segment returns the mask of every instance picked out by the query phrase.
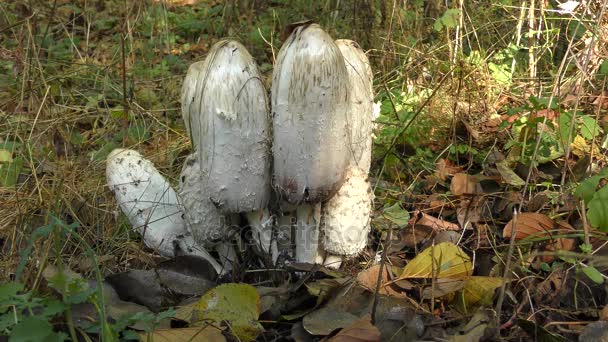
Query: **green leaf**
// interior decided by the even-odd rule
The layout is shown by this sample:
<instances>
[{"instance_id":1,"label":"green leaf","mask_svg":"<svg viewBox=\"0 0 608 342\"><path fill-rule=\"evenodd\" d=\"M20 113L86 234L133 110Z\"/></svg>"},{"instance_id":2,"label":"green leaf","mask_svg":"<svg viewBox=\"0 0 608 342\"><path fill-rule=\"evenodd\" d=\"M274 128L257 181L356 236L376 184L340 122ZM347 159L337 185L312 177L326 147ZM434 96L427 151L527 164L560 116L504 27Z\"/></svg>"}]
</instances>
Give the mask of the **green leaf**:
<instances>
[{"instance_id":1,"label":"green leaf","mask_svg":"<svg viewBox=\"0 0 608 342\"><path fill-rule=\"evenodd\" d=\"M13 327L9 338L9 342L34 342L43 341L57 334L54 334L52 325L46 320L31 315L30 317L26 317Z\"/></svg>"},{"instance_id":2,"label":"green leaf","mask_svg":"<svg viewBox=\"0 0 608 342\"><path fill-rule=\"evenodd\" d=\"M560 114L558 120L560 141L565 150L566 145L570 144L575 135L576 134L571 134L570 141L568 139L570 132L571 127L572 113L568 112L564 112Z\"/></svg>"},{"instance_id":3,"label":"green leaf","mask_svg":"<svg viewBox=\"0 0 608 342\"><path fill-rule=\"evenodd\" d=\"M598 71L596 76L604 76L602 77L608 76L608 59L604 59L606 60L603 60Z\"/></svg>"},{"instance_id":4,"label":"green leaf","mask_svg":"<svg viewBox=\"0 0 608 342\"><path fill-rule=\"evenodd\" d=\"M402 208L399 201L392 206L388 208L384 209L383 214L384 217L395 224L400 228L405 227L410 219L410 215L408 211Z\"/></svg>"},{"instance_id":5,"label":"green leaf","mask_svg":"<svg viewBox=\"0 0 608 342\"><path fill-rule=\"evenodd\" d=\"M10 282L5 284L0 285L0 304L3 302L10 300L15 296L21 291L24 289L24 285L20 283L14 282Z\"/></svg>"},{"instance_id":6,"label":"green leaf","mask_svg":"<svg viewBox=\"0 0 608 342\"><path fill-rule=\"evenodd\" d=\"M252 285L231 283L232 284L224 284L212 289L203 295L195 307L194 312L197 322L209 321L214 322L219 325L224 321L228 321L232 331L241 341L253 341L259 334L263 330L262 326L258 323L260 299L257 290Z\"/></svg>"},{"instance_id":7,"label":"green leaf","mask_svg":"<svg viewBox=\"0 0 608 342\"><path fill-rule=\"evenodd\" d=\"M17 157L8 162L4 162L4 163L0 161L0 186L5 187L9 187L14 186L17 182L20 173L23 167L24 161L22 157L18 156Z\"/></svg>"},{"instance_id":8,"label":"green leaf","mask_svg":"<svg viewBox=\"0 0 608 342\"><path fill-rule=\"evenodd\" d=\"M588 204L587 217L591 225L603 231L608 231L608 187L604 187L594 193L592 198Z\"/></svg>"},{"instance_id":9,"label":"green leaf","mask_svg":"<svg viewBox=\"0 0 608 342\"><path fill-rule=\"evenodd\" d=\"M600 132L600 127L595 119L595 118L588 116L582 116L581 134L585 139L590 140L596 137Z\"/></svg>"},{"instance_id":10,"label":"green leaf","mask_svg":"<svg viewBox=\"0 0 608 342\"><path fill-rule=\"evenodd\" d=\"M589 267L583 267L582 270L584 274L588 277L594 282L598 284L602 284L604 281L604 279L602 275L596 268L592 266L587 266Z\"/></svg>"}]
</instances>

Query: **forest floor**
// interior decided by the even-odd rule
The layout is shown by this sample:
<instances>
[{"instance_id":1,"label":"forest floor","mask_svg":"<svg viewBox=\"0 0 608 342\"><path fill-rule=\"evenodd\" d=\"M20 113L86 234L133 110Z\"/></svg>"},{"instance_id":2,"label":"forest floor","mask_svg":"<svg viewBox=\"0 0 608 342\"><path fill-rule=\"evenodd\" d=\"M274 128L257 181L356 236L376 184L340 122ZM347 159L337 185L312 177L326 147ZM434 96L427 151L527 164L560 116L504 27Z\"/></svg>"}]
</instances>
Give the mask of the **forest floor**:
<instances>
[{"instance_id":1,"label":"forest floor","mask_svg":"<svg viewBox=\"0 0 608 342\"><path fill-rule=\"evenodd\" d=\"M0 336L9 335L16 340L149 338L155 341L285 340L382 341L429 340L476 341L501 339L559 341L608 336L606 302L608 206L605 129L608 22L599 1L556 7L544 3L525 8L507 1L446 7L440 2L362 1L229 1L33 1L0 2L0 287ZM239 267L228 277L216 278L190 258L164 259L143 245L116 204L105 178L105 159L114 148L129 147L149 159L175 186L183 163L192 148L181 117L180 86L190 63L203 59L215 41L228 37L241 41L256 59L268 87L285 26L306 19L317 21L332 37L357 40L371 59L379 115L375 122L371 181L376 195L368 247L359 257L345 262L339 270L296 264L268 270L251 250L241 250Z\"/></svg>"}]
</instances>

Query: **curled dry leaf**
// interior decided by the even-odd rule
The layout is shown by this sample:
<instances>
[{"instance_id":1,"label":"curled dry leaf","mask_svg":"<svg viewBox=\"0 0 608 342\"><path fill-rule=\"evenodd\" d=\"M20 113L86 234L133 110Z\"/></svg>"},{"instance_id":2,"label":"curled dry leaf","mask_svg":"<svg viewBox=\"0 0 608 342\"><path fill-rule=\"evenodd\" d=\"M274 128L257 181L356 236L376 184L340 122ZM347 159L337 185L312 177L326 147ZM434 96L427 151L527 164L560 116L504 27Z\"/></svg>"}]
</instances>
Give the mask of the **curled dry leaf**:
<instances>
[{"instance_id":1,"label":"curled dry leaf","mask_svg":"<svg viewBox=\"0 0 608 342\"><path fill-rule=\"evenodd\" d=\"M377 264L361 272L357 276L357 280L361 286L371 292L375 292L377 284L378 278L378 274L380 270L380 266L381 265ZM405 293L397 291L393 286L393 284L387 284L392 278L389 272L393 273L388 266L385 266L382 275L382 284L378 292L379 294L402 298L406 297Z\"/></svg>"},{"instance_id":2,"label":"curled dry leaf","mask_svg":"<svg viewBox=\"0 0 608 342\"><path fill-rule=\"evenodd\" d=\"M449 222L440 219L424 213L416 211L412 216L408 223L408 226L400 232L401 239L403 244L408 247L413 247L424 241L432 238L438 232L446 230L459 231L460 227L456 224Z\"/></svg>"},{"instance_id":3,"label":"curled dry leaf","mask_svg":"<svg viewBox=\"0 0 608 342\"><path fill-rule=\"evenodd\" d=\"M463 168L455 165L451 162L450 161L443 158L441 158L436 164L436 168L435 175L444 182L448 177L448 176L452 176L463 171Z\"/></svg>"},{"instance_id":4,"label":"curled dry leaf","mask_svg":"<svg viewBox=\"0 0 608 342\"><path fill-rule=\"evenodd\" d=\"M454 196L459 196L469 194L481 193L483 190L479 182L478 178L464 173L458 173L453 176L451 183L450 190Z\"/></svg>"}]
</instances>

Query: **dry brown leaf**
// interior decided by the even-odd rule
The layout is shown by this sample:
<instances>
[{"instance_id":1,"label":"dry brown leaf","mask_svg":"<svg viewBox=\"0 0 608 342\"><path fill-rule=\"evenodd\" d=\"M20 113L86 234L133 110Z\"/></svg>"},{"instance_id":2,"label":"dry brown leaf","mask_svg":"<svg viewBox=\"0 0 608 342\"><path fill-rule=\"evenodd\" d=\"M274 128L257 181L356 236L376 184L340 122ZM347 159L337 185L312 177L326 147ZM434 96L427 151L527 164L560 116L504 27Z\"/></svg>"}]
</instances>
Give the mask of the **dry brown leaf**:
<instances>
[{"instance_id":1,"label":"dry brown leaf","mask_svg":"<svg viewBox=\"0 0 608 342\"><path fill-rule=\"evenodd\" d=\"M333 342L381 342L381 333L371 322L370 316L367 315L359 320L354 322L349 326L343 329L335 336L329 339L328 341Z\"/></svg>"},{"instance_id":2,"label":"dry brown leaf","mask_svg":"<svg viewBox=\"0 0 608 342\"><path fill-rule=\"evenodd\" d=\"M380 265L375 265L361 272L357 276L357 280L361 286L371 292L376 292L377 283L378 279L378 274L380 270ZM405 293L397 291L391 284L385 284L393 278L388 274L391 272L390 268L385 265L384 270L382 273L382 284L378 292L379 294L392 296L394 297L403 298L406 296Z\"/></svg>"},{"instance_id":3,"label":"dry brown leaf","mask_svg":"<svg viewBox=\"0 0 608 342\"><path fill-rule=\"evenodd\" d=\"M538 237L543 237L555 232L556 226L555 222L544 214L536 213L520 213L505 225L503 232L503 236L506 240L511 237L511 231L515 231L515 240L517 241L531 236Z\"/></svg>"},{"instance_id":4,"label":"dry brown leaf","mask_svg":"<svg viewBox=\"0 0 608 342\"><path fill-rule=\"evenodd\" d=\"M448 230L459 231L460 227L456 224L439 219L416 210L412 215L408 223L407 227L400 231L400 236L402 243L406 246L411 248L426 240L433 238L438 231Z\"/></svg>"},{"instance_id":5,"label":"dry brown leaf","mask_svg":"<svg viewBox=\"0 0 608 342\"><path fill-rule=\"evenodd\" d=\"M427 226L431 228L436 231L445 230L450 230L459 231L460 227L457 224L446 221L440 219L427 214L416 211L410 221L410 225L415 226Z\"/></svg>"},{"instance_id":6,"label":"dry brown leaf","mask_svg":"<svg viewBox=\"0 0 608 342\"><path fill-rule=\"evenodd\" d=\"M468 194L472 194L479 193L483 191L479 182L477 178L473 176L463 173L458 173L453 176L451 183L450 190L453 195L458 196Z\"/></svg>"},{"instance_id":7,"label":"dry brown leaf","mask_svg":"<svg viewBox=\"0 0 608 342\"><path fill-rule=\"evenodd\" d=\"M574 238L558 237L560 238L553 239L547 242L544 249L546 252L567 251L571 251L575 250L576 246L576 239ZM558 223L558 230L552 234L557 235L564 235L569 233L573 233L574 229L571 225L564 221ZM544 255L540 258L543 262L550 263L556 259L556 255Z\"/></svg>"},{"instance_id":8,"label":"dry brown leaf","mask_svg":"<svg viewBox=\"0 0 608 342\"><path fill-rule=\"evenodd\" d=\"M455 165L451 162L450 161L443 158L441 158L436 164L436 168L435 175L444 182L448 177L448 176L452 176L462 171L464 169L463 168Z\"/></svg>"}]
</instances>

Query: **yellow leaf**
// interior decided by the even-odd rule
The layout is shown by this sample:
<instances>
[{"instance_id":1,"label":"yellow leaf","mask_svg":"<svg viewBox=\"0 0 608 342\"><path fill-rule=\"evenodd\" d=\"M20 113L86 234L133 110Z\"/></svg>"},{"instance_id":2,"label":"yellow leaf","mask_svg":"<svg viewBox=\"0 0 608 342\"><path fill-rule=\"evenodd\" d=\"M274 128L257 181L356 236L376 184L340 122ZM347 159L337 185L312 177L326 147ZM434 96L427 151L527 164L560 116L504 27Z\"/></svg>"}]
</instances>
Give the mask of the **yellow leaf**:
<instances>
[{"instance_id":1,"label":"yellow leaf","mask_svg":"<svg viewBox=\"0 0 608 342\"><path fill-rule=\"evenodd\" d=\"M199 302L195 305L193 315L193 321L205 323L214 322L219 326L224 322L228 322L228 329L242 341L253 341L263 329L257 320L259 316L260 299L255 287L247 284L238 284L232 283L218 286L210 290L200 298Z\"/></svg>"},{"instance_id":2,"label":"yellow leaf","mask_svg":"<svg viewBox=\"0 0 608 342\"><path fill-rule=\"evenodd\" d=\"M405 266L398 280L410 278L465 278L472 275L473 267L469 256L465 253L457 246L448 242L444 242L433 246L429 247L419 254Z\"/></svg>"},{"instance_id":3,"label":"yellow leaf","mask_svg":"<svg viewBox=\"0 0 608 342\"><path fill-rule=\"evenodd\" d=\"M467 308L477 304L482 305L491 304L495 289L501 286L503 282L503 278L479 276L472 276L467 281L463 289L463 300Z\"/></svg>"},{"instance_id":4,"label":"yellow leaf","mask_svg":"<svg viewBox=\"0 0 608 342\"><path fill-rule=\"evenodd\" d=\"M184 342L188 341L197 342L225 342L226 340L221 331L215 327L209 325L205 327L197 327L173 329L159 329L149 333L139 333L143 342Z\"/></svg>"}]
</instances>

